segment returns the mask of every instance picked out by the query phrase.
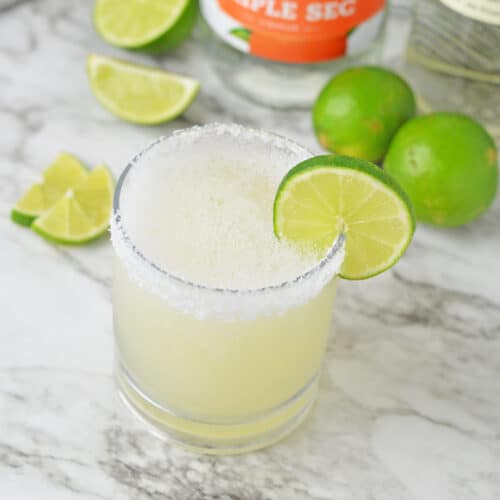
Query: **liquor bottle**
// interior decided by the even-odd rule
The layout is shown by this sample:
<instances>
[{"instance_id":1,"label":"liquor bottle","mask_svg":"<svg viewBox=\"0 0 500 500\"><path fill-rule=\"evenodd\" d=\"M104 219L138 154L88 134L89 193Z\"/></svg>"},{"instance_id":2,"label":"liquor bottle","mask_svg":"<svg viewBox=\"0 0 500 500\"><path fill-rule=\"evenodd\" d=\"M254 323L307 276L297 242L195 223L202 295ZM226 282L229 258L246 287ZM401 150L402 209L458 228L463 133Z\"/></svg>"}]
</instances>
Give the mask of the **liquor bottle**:
<instances>
[{"instance_id":1,"label":"liquor bottle","mask_svg":"<svg viewBox=\"0 0 500 500\"><path fill-rule=\"evenodd\" d=\"M386 0L200 0L201 10L207 26L209 54L214 61L222 80L239 93L254 101L273 107L309 107L326 81L334 74L347 66L362 63L373 63L377 61L386 15Z\"/></svg>"}]
</instances>

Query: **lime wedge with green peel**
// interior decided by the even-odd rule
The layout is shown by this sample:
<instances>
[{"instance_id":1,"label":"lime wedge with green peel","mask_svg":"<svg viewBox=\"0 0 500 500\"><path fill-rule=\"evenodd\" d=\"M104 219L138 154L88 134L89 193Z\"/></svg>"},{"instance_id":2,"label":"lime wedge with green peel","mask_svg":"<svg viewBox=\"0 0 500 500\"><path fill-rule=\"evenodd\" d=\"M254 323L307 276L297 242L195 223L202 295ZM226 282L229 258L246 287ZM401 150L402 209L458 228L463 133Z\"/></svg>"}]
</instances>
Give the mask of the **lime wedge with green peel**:
<instances>
[{"instance_id":1,"label":"lime wedge with green peel","mask_svg":"<svg viewBox=\"0 0 500 500\"><path fill-rule=\"evenodd\" d=\"M74 189L70 189L48 210L31 224L32 229L44 237L54 242L68 244L80 244L89 242L99 237L107 230L111 214L114 185L112 177L106 167L98 166L88 174L87 180Z\"/></svg>"},{"instance_id":2,"label":"lime wedge with green peel","mask_svg":"<svg viewBox=\"0 0 500 500\"><path fill-rule=\"evenodd\" d=\"M51 165L44 171L42 181L33 185L16 204L11 213L12 220L22 225L30 226L33 221L52 206L65 194L67 190L75 188L87 179L88 175L87 169L74 157L66 153L61 153Z\"/></svg>"},{"instance_id":3,"label":"lime wedge with green peel","mask_svg":"<svg viewBox=\"0 0 500 500\"><path fill-rule=\"evenodd\" d=\"M94 24L97 31L107 42L118 47L155 53L164 52L176 46L190 34L195 23L197 15L197 0L96 0L94 14Z\"/></svg>"},{"instance_id":4,"label":"lime wedge with green peel","mask_svg":"<svg viewBox=\"0 0 500 500\"><path fill-rule=\"evenodd\" d=\"M366 161L339 155L328 155L311 158L295 166L280 183L274 202L274 230L277 237L304 246L310 247L324 255L342 231L346 239L346 255L340 274L343 278L356 280L365 279L378 274L394 265L409 245L415 228L415 220L410 202L405 192L390 176L376 166Z\"/></svg>"},{"instance_id":5,"label":"lime wedge with green peel","mask_svg":"<svg viewBox=\"0 0 500 500\"><path fill-rule=\"evenodd\" d=\"M87 67L90 85L95 96L102 106L120 118L135 123L149 125L157 124L172 120L185 111L196 97L200 86L198 82L191 78L151 68L135 65L118 60L92 54L88 58Z\"/></svg>"}]
</instances>

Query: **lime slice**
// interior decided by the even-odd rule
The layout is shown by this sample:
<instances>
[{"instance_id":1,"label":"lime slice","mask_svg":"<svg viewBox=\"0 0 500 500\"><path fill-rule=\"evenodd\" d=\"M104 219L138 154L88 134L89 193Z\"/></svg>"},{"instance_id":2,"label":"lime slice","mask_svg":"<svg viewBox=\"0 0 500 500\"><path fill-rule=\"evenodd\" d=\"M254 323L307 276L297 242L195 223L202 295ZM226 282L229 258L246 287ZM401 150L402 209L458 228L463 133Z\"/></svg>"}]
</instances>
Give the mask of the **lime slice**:
<instances>
[{"instance_id":1,"label":"lime slice","mask_svg":"<svg viewBox=\"0 0 500 500\"><path fill-rule=\"evenodd\" d=\"M117 116L125 120L140 124L157 124L174 119L187 109L199 91L199 83L194 79L105 57L92 54L88 58L87 68L91 87L95 96L104 107Z\"/></svg>"},{"instance_id":2,"label":"lime slice","mask_svg":"<svg viewBox=\"0 0 500 500\"><path fill-rule=\"evenodd\" d=\"M123 48L141 50L149 52L163 52L179 44L185 37L189 35L195 23L197 13L196 0L96 0L94 15L94 24L97 31L108 43Z\"/></svg>"},{"instance_id":3,"label":"lime slice","mask_svg":"<svg viewBox=\"0 0 500 500\"><path fill-rule=\"evenodd\" d=\"M44 171L42 182L34 184L23 196L16 204L11 213L12 219L17 223L28 226L39 216L54 205L65 193L69 189L75 188L87 179L88 175L87 169L75 158L67 153L61 153L51 165Z\"/></svg>"},{"instance_id":4,"label":"lime slice","mask_svg":"<svg viewBox=\"0 0 500 500\"><path fill-rule=\"evenodd\" d=\"M98 165L88 176L87 180L74 189L68 190L54 206L38 218L32 225L32 229L44 237L57 243L74 244L81 244L94 240L107 231L112 208L112 200L114 185L112 177L106 167Z\"/></svg>"},{"instance_id":5,"label":"lime slice","mask_svg":"<svg viewBox=\"0 0 500 500\"><path fill-rule=\"evenodd\" d=\"M415 227L415 220L409 199L400 186L382 170L369 162L340 155L328 155L311 158L295 166L280 183L274 202L274 231L278 238L283 238L298 244L310 246L324 254L342 230L346 237L346 254L340 275L347 279L364 279L378 274L394 265L410 243Z\"/></svg>"}]
</instances>

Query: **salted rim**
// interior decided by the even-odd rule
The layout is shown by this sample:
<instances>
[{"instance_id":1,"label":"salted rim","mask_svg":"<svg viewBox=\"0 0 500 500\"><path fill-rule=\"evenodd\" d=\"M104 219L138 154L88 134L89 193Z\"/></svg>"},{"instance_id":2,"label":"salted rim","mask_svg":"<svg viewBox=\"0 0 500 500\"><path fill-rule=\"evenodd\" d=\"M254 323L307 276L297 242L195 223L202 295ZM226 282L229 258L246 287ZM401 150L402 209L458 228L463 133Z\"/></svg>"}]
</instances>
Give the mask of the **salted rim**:
<instances>
[{"instance_id":1,"label":"salted rim","mask_svg":"<svg viewBox=\"0 0 500 500\"><path fill-rule=\"evenodd\" d=\"M226 135L236 138L243 135L248 141L256 140L282 150L286 150L307 156L313 156L309 151L291 140L274 133L235 124L210 123L202 126L197 126L175 131L170 136L161 136L132 158L120 175L116 185L113 202L113 213L110 224L112 244L117 254L124 263L129 276L135 279L141 287L149 289L153 293L159 295L176 307L200 317L207 316L203 312L199 314L191 307L183 307L175 300L161 292L161 282L167 283L172 282L196 291L223 297L249 297L266 296L270 293L293 289L300 284L306 284L317 276L321 276L321 271L327 268L329 273L318 281L318 286L313 287L315 293L306 293L300 301L293 301L285 307L269 307L271 314L306 302L318 293L334 275L338 274L344 257L344 235L340 234L327 254L316 265L297 276L279 283L257 288L234 288L214 287L192 281L174 272L164 269L144 255L140 249L134 244L124 227L120 210L120 198L125 181L133 168L140 164L142 159L160 144L171 142L182 144L184 139L204 137L211 135ZM147 278L152 276L155 272L155 278L150 284L139 278L140 273ZM256 311L256 315L265 314L265 311ZM144 269L144 274L137 272ZM250 315L244 314L239 316L245 317Z\"/></svg>"}]
</instances>

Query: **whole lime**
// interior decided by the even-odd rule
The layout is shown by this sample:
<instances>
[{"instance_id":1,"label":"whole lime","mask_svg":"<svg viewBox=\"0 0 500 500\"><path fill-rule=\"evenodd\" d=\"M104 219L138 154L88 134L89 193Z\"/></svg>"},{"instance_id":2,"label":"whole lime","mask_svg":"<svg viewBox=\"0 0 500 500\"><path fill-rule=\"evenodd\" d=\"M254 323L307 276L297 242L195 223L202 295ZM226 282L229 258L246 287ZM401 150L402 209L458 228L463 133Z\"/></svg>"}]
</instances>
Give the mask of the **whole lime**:
<instances>
[{"instance_id":1,"label":"whole lime","mask_svg":"<svg viewBox=\"0 0 500 500\"><path fill-rule=\"evenodd\" d=\"M417 218L424 222L441 226L457 226L465 224L477 218L490 206L494 199L498 182L497 159L497 150L493 139L479 123L464 115L457 113L440 112L418 117L408 122L398 131L391 145L384 162L384 169L399 181L412 200Z\"/></svg>"},{"instance_id":2,"label":"whole lime","mask_svg":"<svg viewBox=\"0 0 500 500\"><path fill-rule=\"evenodd\" d=\"M415 97L410 87L400 76L389 70L374 66L363 66L345 70L331 79L321 91L313 106L313 124L316 135L321 145L330 151L372 161L380 161L386 153L392 138L400 126L415 115Z\"/></svg>"}]
</instances>

